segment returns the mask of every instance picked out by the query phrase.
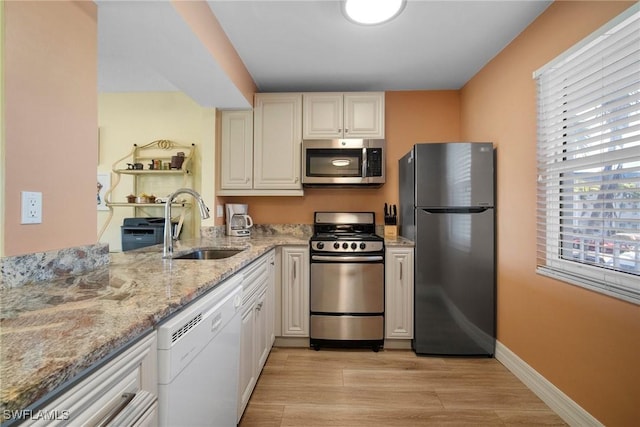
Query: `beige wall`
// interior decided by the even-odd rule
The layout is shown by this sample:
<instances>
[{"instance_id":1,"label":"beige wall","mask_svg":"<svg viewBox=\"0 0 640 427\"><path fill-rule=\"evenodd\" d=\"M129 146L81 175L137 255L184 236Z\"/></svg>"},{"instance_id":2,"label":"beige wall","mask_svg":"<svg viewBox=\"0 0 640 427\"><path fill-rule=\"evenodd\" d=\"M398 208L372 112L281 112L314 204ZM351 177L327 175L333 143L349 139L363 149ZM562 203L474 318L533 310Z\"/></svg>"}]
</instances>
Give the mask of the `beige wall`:
<instances>
[{"instance_id":1,"label":"beige wall","mask_svg":"<svg viewBox=\"0 0 640 427\"><path fill-rule=\"evenodd\" d=\"M196 144L196 155L193 166L193 184L188 185L201 193L206 203L211 209L212 219L202 222L202 225L213 225L214 205L214 153L215 110L201 107L185 94L178 92L162 92L158 93L121 93L99 94L100 155L99 172L110 172L114 163L129 153L135 144L141 146L159 139L168 139L184 145ZM109 243L110 251L121 251L121 227L124 218L135 216L133 208L115 208L113 217L100 239L104 243ZM147 181L149 190L141 189L160 197L164 197L182 186L182 177L176 176L153 177L152 182ZM133 178L129 175L121 175L121 180L111 196L112 202L126 202L126 196L134 190ZM195 225L192 216L183 231L182 238L196 236L199 229L199 215L195 215ZM137 216L164 216L162 204L157 208L148 208ZM99 211L98 216L98 230L102 229L108 218L108 211ZM117 164L117 168L126 168L126 161ZM112 183L115 183L116 175L112 174Z\"/></svg>"},{"instance_id":2,"label":"beige wall","mask_svg":"<svg viewBox=\"0 0 640 427\"><path fill-rule=\"evenodd\" d=\"M414 143L424 141L454 141L460 138L459 91L399 91L386 93L386 103L387 178L386 183L379 189L305 189L304 197L219 197L222 203L248 203L250 214L256 223L269 223L273 224L296 223L311 224L313 220L313 212L323 210L375 210L377 223L383 224L383 203L398 203L398 161L410 148Z\"/></svg>"},{"instance_id":3,"label":"beige wall","mask_svg":"<svg viewBox=\"0 0 640 427\"><path fill-rule=\"evenodd\" d=\"M636 426L640 419L640 307L535 274L536 246L535 222L536 216L536 112L535 85L532 75L534 71L627 8L633 2L555 2L527 29L473 78L461 91L462 138L493 141L497 147L498 167L498 339L510 349L600 421L609 426Z\"/></svg>"},{"instance_id":4,"label":"beige wall","mask_svg":"<svg viewBox=\"0 0 640 427\"><path fill-rule=\"evenodd\" d=\"M2 255L9 256L95 243L96 210L97 106L97 10L94 2L31 2L9 1L0 4L4 9L3 71L4 75L4 144L5 162L3 166L4 180L4 246ZM37 191L43 193L43 224L21 225L21 191Z\"/></svg>"}]
</instances>

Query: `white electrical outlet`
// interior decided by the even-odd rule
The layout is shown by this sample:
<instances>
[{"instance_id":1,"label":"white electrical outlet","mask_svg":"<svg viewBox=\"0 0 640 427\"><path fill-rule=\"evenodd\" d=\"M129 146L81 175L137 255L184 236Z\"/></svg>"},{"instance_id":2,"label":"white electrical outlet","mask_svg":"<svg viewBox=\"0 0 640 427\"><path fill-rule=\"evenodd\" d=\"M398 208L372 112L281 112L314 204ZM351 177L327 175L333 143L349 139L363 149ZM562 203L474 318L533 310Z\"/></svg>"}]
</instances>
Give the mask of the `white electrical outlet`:
<instances>
[{"instance_id":1,"label":"white electrical outlet","mask_svg":"<svg viewBox=\"0 0 640 427\"><path fill-rule=\"evenodd\" d=\"M216 216L219 218L223 217L223 206L221 205L216 205Z\"/></svg>"},{"instance_id":2,"label":"white electrical outlet","mask_svg":"<svg viewBox=\"0 0 640 427\"><path fill-rule=\"evenodd\" d=\"M42 223L42 192L33 192L23 191L21 194L22 217L21 224L37 224Z\"/></svg>"}]
</instances>

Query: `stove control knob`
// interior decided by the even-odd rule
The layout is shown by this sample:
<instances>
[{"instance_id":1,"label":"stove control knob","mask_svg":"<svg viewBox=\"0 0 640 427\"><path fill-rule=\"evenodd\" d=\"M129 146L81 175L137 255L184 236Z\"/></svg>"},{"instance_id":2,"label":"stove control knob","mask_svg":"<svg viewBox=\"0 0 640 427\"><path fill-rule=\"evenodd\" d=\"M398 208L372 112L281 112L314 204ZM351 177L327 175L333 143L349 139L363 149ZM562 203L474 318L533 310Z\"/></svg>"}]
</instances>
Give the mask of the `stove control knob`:
<instances>
[{"instance_id":1,"label":"stove control knob","mask_svg":"<svg viewBox=\"0 0 640 427\"><path fill-rule=\"evenodd\" d=\"M356 249L358 245L357 245L355 242L351 244L351 249L354 250Z\"/></svg>"},{"instance_id":2,"label":"stove control knob","mask_svg":"<svg viewBox=\"0 0 640 427\"><path fill-rule=\"evenodd\" d=\"M317 245L317 249L318 249L322 250L324 247L324 243L322 242L318 242Z\"/></svg>"},{"instance_id":3,"label":"stove control knob","mask_svg":"<svg viewBox=\"0 0 640 427\"><path fill-rule=\"evenodd\" d=\"M337 242L335 242L333 246L335 248L333 249L338 249L340 248L340 244Z\"/></svg>"},{"instance_id":4,"label":"stove control knob","mask_svg":"<svg viewBox=\"0 0 640 427\"><path fill-rule=\"evenodd\" d=\"M362 251L363 250L366 248L366 244L364 243L360 243L359 247Z\"/></svg>"},{"instance_id":5,"label":"stove control knob","mask_svg":"<svg viewBox=\"0 0 640 427\"><path fill-rule=\"evenodd\" d=\"M344 242L342 246L343 248L344 249L348 249L349 245L349 244L345 242L345 244Z\"/></svg>"}]
</instances>

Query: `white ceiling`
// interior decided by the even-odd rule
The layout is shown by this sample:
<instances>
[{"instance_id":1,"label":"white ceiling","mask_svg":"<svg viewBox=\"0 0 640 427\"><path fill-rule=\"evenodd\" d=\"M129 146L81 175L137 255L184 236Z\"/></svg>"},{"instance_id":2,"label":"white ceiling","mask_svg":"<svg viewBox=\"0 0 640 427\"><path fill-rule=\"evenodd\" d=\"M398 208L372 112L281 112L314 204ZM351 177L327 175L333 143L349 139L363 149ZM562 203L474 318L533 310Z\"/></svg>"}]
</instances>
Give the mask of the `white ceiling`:
<instances>
[{"instance_id":1,"label":"white ceiling","mask_svg":"<svg viewBox=\"0 0 640 427\"><path fill-rule=\"evenodd\" d=\"M552 2L537 0L501 1L457 1L409 0L401 15L388 23L375 26L360 26L349 21L343 16L340 0L208 0L209 5L237 51L261 92L310 91L359 91L459 89L537 17ZM247 102L168 1L118 1L98 0L99 70L99 91L104 92L154 91L184 91L202 106L224 108L247 108Z\"/></svg>"}]
</instances>

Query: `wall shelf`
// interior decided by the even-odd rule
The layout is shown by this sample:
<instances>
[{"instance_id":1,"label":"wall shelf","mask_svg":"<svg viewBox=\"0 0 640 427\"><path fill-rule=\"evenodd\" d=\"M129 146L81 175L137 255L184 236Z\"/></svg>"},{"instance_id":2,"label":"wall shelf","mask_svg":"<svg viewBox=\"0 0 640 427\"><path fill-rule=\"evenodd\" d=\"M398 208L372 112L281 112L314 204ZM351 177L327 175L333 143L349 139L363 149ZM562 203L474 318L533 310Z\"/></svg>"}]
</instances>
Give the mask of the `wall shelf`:
<instances>
[{"instance_id":1,"label":"wall shelf","mask_svg":"<svg viewBox=\"0 0 640 427\"><path fill-rule=\"evenodd\" d=\"M119 195L119 200L114 200L114 191L120 183L123 175L133 176L133 187L130 194L137 195L143 191L152 194L156 191L162 191L168 194L154 194L158 197L165 197L172 193L179 188L192 188L192 162L195 152L195 144L187 145L168 140L156 140L144 145L134 144L130 152L115 162L112 167L112 173L114 177L112 185L105 193L105 204L109 210L109 214L98 235L98 241L109 225L117 208L134 208L134 217L163 216L166 203L128 203L125 197ZM187 216L193 222L193 215L188 215L192 204L185 201L179 201L171 204L172 207L181 208L178 217L171 219L179 224L175 232L178 236ZM154 161L158 161L165 167L169 167L173 157L178 156L178 153L182 153L183 160L180 168L167 168L153 169ZM143 169L132 169L134 164L142 164ZM165 189L160 190L159 186Z\"/></svg>"}]
</instances>

